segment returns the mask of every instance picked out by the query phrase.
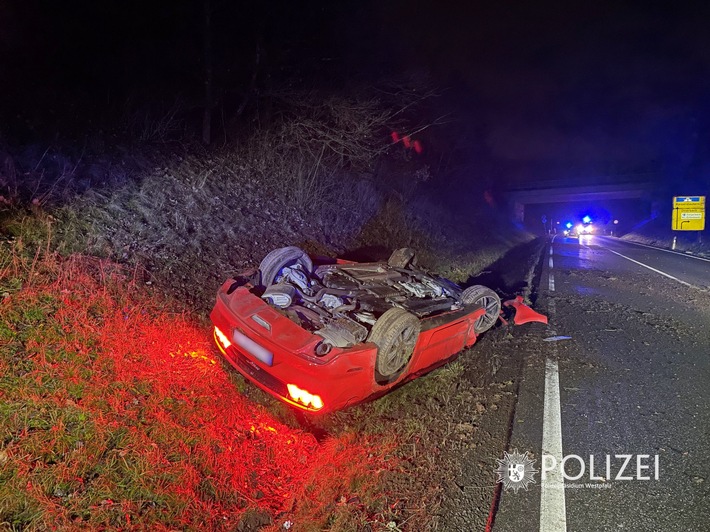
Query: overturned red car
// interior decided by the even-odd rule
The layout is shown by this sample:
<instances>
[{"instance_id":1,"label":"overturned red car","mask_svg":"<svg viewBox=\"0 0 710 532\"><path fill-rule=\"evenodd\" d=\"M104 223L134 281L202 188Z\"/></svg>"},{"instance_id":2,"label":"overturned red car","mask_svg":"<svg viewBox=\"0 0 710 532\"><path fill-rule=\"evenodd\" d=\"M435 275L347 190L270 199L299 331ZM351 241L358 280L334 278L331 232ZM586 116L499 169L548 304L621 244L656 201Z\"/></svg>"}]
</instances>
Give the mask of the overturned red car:
<instances>
[{"instance_id":1,"label":"overturned red car","mask_svg":"<svg viewBox=\"0 0 710 532\"><path fill-rule=\"evenodd\" d=\"M250 381L282 401L306 411L323 413L338 410L385 393L394 387L446 363L464 348L474 344L478 336L494 325L499 316L501 303L497 293L481 285L463 289L451 281L433 276L415 267L414 252L408 248L396 250L387 262L358 263L331 259L313 259L297 247L275 249L264 258L258 269L243 272L226 281L219 290L211 316L216 344L229 362Z\"/></svg>"}]
</instances>

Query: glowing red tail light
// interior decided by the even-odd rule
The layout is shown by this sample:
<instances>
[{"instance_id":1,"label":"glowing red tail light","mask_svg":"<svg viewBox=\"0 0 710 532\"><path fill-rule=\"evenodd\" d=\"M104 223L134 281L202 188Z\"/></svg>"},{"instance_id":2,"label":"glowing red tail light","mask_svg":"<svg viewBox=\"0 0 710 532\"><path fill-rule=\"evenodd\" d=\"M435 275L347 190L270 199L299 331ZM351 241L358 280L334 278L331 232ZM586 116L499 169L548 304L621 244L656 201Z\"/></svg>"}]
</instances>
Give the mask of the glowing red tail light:
<instances>
[{"instance_id":1,"label":"glowing red tail light","mask_svg":"<svg viewBox=\"0 0 710 532\"><path fill-rule=\"evenodd\" d=\"M226 349L230 347L231 343L227 336L222 332L219 328L215 327L215 336L224 349Z\"/></svg>"},{"instance_id":2,"label":"glowing red tail light","mask_svg":"<svg viewBox=\"0 0 710 532\"><path fill-rule=\"evenodd\" d=\"M312 394L307 391L300 388L294 384L288 384L287 387L289 394L292 400L304 406L314 410L319 410L323 407L323 403L319 395Z\"/></svg>"}]
</instances>

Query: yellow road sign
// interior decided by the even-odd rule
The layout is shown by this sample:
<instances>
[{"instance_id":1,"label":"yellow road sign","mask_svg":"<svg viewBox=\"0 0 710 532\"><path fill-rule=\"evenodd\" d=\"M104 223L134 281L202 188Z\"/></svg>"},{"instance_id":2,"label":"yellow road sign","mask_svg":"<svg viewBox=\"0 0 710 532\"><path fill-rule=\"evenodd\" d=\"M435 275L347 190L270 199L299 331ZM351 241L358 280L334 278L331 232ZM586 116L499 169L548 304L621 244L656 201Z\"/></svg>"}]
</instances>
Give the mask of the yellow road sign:
<instances>
[{"instance_id":1,"label":"yellow road sign","mask_svg":"<svg viewBox=\"0 0 710 532\"><path fill-rule=\"evenodd\" d=\"M700 231L704 230L705 222L705 196L675 196L673 200L672 229L679 231Z\"/></svg>"}]
</instances>

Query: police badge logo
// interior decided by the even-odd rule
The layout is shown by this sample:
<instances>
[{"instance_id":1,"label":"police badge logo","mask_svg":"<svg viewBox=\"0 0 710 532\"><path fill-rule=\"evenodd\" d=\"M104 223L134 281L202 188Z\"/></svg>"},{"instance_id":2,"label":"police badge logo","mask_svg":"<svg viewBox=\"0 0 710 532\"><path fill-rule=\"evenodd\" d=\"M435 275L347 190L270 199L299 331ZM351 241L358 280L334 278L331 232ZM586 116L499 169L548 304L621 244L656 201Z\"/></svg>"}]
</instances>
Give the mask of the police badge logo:
<instances>
[{"instance_id":1,"label":"police badge logo","mask_svg":"<svg viewBox=\"0 0 710 532\"><path fill-rule=\"evenodd\" d=\"M525 472L525 468L523 464L508 464L508 480L512 482L521 482L524 478Z\"/></svg>"},{"instance_id":2,"label":"police badge logo","mask_svg":"<svg viewBox=\"0 0 710 532\"><path fill-rule=\"evenodd\" d=\"M529 458L527 452L523 453L519 453L517 449L510 453L504 452L504 459L497 459L498 467L495 471L497 476L496 480L497 484L502 482L505 490L512 489L516 494L520 488L527 490L530 484L535 484L534 474L538 472L533 466L535 461Z\"/></svg>"}]
</instances>

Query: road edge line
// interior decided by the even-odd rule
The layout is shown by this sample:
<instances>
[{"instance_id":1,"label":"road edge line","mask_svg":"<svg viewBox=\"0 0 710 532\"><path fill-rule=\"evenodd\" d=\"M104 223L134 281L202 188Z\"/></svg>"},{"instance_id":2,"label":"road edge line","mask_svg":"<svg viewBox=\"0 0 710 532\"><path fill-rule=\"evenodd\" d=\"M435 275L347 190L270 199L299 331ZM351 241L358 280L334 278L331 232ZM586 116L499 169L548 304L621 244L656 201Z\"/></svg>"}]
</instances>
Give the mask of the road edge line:
<instances>
[{"instance_id":1,"label":"road edge line","mask_svg":"<svg viewBox=\"0 0 710 532\"><path fill-rule=\"evenodd\" d=\"M699 287L677 278L669 274L638 261L608 248L602 248L643 267L676 281L686 286L702 291L705 291Z\"/></svg>"},{"instance_id":2,"label":"road edge line","mask_svg":"<svg viewBox=\"0 0 710 532\"><path fill-rule=\"evenodd\" d=\"M629 240L623 240L620 238L615 238L615 240L621 242L635 245L655 250L662 251L677 255L679 256L691 258L708 262L710 262L710 258L689 253L672 250ZM606 235L599 235L604 239L612 238Z\"/></svg>"},{"instance_id":3,"label":"road edge line","mask_svg":"<svg viewBox=\"0 0 710 532\"><path fill-rule=\"evenodd\" d=\"M542 460L546 454L555 458L557 464L561 464L563 459L562 446L559 382L559 370L557 361L547 357L545 365L545 388L543 414ZM561 474L561 469L556 468L547 472L545 481L541 481L540 514L539 531L544 532L566 532L566 513L564 480Z\"/></svg>"},{"instance_id":4,"label":"road edge line","mask_svg":"<svg viewBox=\"0 0 710 532\"><path fill-rule=\"evenodd\" d=\"M541 453L541 460L547 454L553 456L557 464L561 464L563 457L562 450L561 413L559 383L559 368L556 360L558 353L556 344L552 343L551 348L554 359L547 357L545 363L545 377L543 407L543 419ZM543 532L566 532L566 512L564 486L564 480L561 475L561 471L554 469L543 484L541 479L539 530ZM550 291L554 293L553 254L554 237L550 244L550 252L548 278ZM553 322L556 312L555 298L550 298L548 309L549 322ZM550 335L555 336L557 332L550 327Z\"/></svg>"}]
</instances>

